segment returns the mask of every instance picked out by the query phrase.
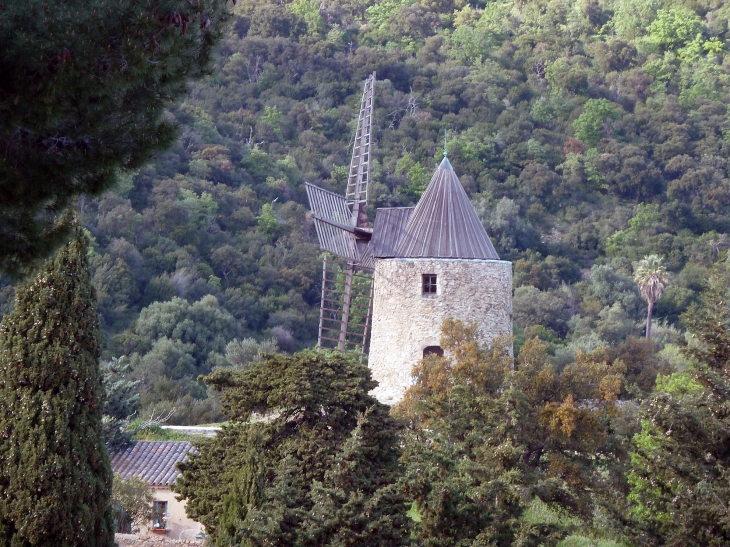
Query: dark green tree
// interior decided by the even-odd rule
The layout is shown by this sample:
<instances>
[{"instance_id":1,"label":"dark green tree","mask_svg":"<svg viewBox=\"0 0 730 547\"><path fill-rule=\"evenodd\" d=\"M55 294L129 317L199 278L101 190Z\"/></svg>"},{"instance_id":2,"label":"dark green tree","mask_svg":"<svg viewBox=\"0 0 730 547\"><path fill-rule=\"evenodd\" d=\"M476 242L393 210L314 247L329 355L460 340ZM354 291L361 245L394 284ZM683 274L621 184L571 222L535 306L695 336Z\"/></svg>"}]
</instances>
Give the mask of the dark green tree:
<instances>
[{"instance_id":1,"label":"dark green tree","mask_svg":"<svg viewBox=\"0 0 730 547\"><path fill-rule=\"evenodd\" d=\"M121 449L130 443L134 432L128 428L130 417L135 414L139 406L139 380L130 379L131 367L124 359L113 359L102 364L101 368L105 399L103 410L103 428L105 443L108 449Z\"/></svg>"},{"instance_id":2,"label":"dark green tree","mask_svg":"<svg viewBox=\"0 0 730 547\"><path fill-rule=\"evenodd\" d=\"M114 529L111 507L112 474L102 432L102 412L104 397L98 361L101 340L95 296L88 270L86 238L80 233L52 260L48 261L34 282L18 290L16 307L0 324L0 492L0 544L16 546L112 546Z\"/></svg>"},{"instance_id":3,"label":"dark green tree","mask_svg":"<svg viewBox=\"0 0 730 547\"><path fill-rule=\"evenodd\" d=\"M188 502L188 514L205 525L218 545L395 546L408 544L409 524L406 501L397 485L400 472L398 442L399 427L386 407L367 394L375 385L367 367L346 356L305 351L291 356L271 355L242 372L219 370L205 378L206 382L221 390L225 411L232 422L216 438L203 441L198 445L199 453L180 466L183 473L175 488ZM249 420L254 415L265 416L264 420Z\"/></svg>"},{"instance_id":4,"label":"dark green tree","mask_svg":"<svg viewBox=\"0 0 730 547\"><path fill-rule=\"evenodd\" d=\"M154 349L155 344L166 338L186 344L193 344L191 354L193 367L197 367L197 372L209 372L206 361L211 352L224 353L228 343L240 333L240 325L228 311L220 306L218 301L213 295L208 295L193 304L178 297L166 302L156 302L141 311L136 324L136 333ZM169 362L165 364L172 370L166 371L171 377L179 378L190 371L177 370Z\"/></svg>"},{"instance_id":5,"label":"dark green tree","mask_svg":"<svg viewBox=\"0 0 730 547\"><path fill-rule=\"evenodd\" d=\"M695 305L682 317L695 340L683 350L692 361L689 370L658 378L655 392L642 405L641 419L642 429L634 438L630 476L632 513L637 529L645 534L645 539L656 545L684 545L721 546L730 543L730 515L727 508L730 495L730 356L730 312L727 305L730 276L727 259L723 259L715 267L701 296L701 305Z\"/></svg>"},{"instance_id":6,"label":"dark green tree","mask_svg":"<svg viewBox=\"0 0 730 547\"><path fill-rule=\"evenodd\" d=\"M0 90L0 148L4 152L0 168L0 270L14 275L36 258L47 256L68 235L72 221L69 215L59 214L80 194L97 194L111 186L119 169L134 169L149 159L153 151L166 148L175 136L175 123L162 115L167 104L185 90L187 78L202 76L207 68L212 46L219 39L227 17L226 0L189 1L183 0L142 1L74 0L61 3L32 0L25 2L8 2L0 6L0 41L3 45Z\"/></svg>"}]
</instances>

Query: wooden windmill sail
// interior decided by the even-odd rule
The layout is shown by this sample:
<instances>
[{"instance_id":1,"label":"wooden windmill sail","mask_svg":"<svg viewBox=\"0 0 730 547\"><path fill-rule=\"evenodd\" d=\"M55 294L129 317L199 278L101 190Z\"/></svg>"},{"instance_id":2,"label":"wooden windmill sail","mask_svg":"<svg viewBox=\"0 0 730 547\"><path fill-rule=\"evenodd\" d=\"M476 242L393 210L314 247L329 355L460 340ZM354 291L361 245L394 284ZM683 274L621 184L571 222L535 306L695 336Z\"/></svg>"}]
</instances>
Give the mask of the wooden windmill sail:
<instances>
[{"instance_id":1,"label":"wooden windmill sail","mask_svg":"<svg viewBox=\"0 0 730 547\"><path fill-rule=\"evenodd\" d=\"M318 345L319 349L327 348L341 350L358 349L363 356L367 343L370 321L372 298L372 259L368 247L372 231L365 209L369 196L372 130L374 106L375 72L365 82L349 171L346 191L344 196L327 191L309 183L305 184L321 248L345 260L344 266L324 258Z\"/></svg>"}]
</instances>

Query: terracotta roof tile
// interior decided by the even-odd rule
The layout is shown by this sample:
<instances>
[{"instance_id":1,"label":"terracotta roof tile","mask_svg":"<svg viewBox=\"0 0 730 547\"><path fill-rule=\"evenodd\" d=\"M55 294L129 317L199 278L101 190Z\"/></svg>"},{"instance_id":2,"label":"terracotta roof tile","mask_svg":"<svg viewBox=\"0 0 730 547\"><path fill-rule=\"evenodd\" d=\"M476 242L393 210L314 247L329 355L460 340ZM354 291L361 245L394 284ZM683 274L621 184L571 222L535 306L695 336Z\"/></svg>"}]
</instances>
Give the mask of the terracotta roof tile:
<instances>
[{"instance_id":1,"label":"terracotta roof tile","mask_svg":"<svg viewBox=\"0 0 730 547\"><path fill-rule=\"evenodd\" d=\"M189 453L198 453L191 443L186 441L138 441L135 445L123 451L110 453L113 472L120 475L124 479L138 477L153 486L173 485L180 473L175 466L179 462L186 461Z\"/></svg>"}]
</instances>

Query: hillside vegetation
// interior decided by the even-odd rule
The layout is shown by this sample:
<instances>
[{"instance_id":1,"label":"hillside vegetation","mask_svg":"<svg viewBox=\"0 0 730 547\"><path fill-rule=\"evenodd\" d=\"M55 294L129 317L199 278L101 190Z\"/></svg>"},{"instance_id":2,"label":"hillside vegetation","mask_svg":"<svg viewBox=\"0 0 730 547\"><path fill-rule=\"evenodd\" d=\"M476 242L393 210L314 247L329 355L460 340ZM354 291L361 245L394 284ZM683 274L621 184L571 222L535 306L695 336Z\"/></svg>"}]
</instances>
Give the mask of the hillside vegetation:
<instances>
[{"instance_id":1,"label":"hillside vegetation","mask_svg":"<svg viewBox=\"0 0 730 547\"><path fill-rule=\"evenodd\" d=\"M560 368L574 362L576 351L608 346L614 359L629 355L626 384L649 393L657 372L683 366L674 342L684 334L680 316L696 299L712 263L730 244L730 193L727 158L730 147L730 56L728 50L730 3L705 0L537 0L464 3L447 0L279 1L241 0L208 80L191 85L187 96L168 110L181 132L174 147L137 172L124 174L117 188L99 199L79 202L83 223L93 237L92 267L100 303L106 358L126 356L141 387L141 414L177 409L170 423L200 423L221 419L218 403L195 378L217 366L246 365L264 347L290 352L316 343L321 261L303 186L304 180L342 193L363 81L373 70L378 73L371 215L376 207L414 204L440 159L447 129L449 157L502 258L514 261L516 345L536 334L548 344L550 357ZM671 283L655 307L654 348L641 341L647 309L633 279L634 263L651 253L663 257ZM12 307L13 287L7 283L1 292L4 312Z\"/></svg>"}]
</instances>

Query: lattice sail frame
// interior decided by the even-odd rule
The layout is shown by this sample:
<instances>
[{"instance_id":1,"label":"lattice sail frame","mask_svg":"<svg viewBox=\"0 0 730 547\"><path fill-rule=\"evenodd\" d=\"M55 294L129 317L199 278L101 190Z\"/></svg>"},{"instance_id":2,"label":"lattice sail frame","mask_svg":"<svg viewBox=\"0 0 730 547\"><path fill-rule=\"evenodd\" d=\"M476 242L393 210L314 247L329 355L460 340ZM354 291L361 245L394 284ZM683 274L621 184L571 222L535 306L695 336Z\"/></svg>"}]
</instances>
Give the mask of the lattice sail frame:
<instances>
[{"instance_id":1,"label":"lattice sail frame","mask_svg":"<svg viewBox=\"0 0 730 547\"><path fill-rule=\"evenodd\" d=\"M372 309L373 283L372 257L368 253L368 241L372 233L365 209L369 195L372 134L376 72L365 81L358 121L354 138L345 197L309 184L305 184L321 248L347 261L345 265L323 259L322 293L318 339L318 349L335 349L341 352L351 350L359 351L362 360L364 356L369 336Z\"/></svg>"},{"instance_id":2,"label":"lattice sail frame","mask_svg":"<svg viewBox=\"0 0 730 547\"><path fill-rule=\"evenodd\" d=\"M373 292L373 270L359 269L356 273L350 264L344 267L336 261L325 258L323 262L322 291L322 300L320 309L318 350L326 349L342 351L357 351L363 359L368 344L371 324Z\"/></svg>"},{"instance_id":3,"label":"lattice sail frame","mask_svg":"<svg viewBox=\"0 0 730 547\"><path fill-rule=\"evenodd\" d=\"M347 188L345 195L347 202L353 213L353 225L358 226L358 214L360 210L360 205L366 205L369 197L369 184L372 132L374 105L374 97L376 73L374 72L366 81L362 97L359 117L353 145L353 150L350 165Z\"/></svg>"}]
</instances>

